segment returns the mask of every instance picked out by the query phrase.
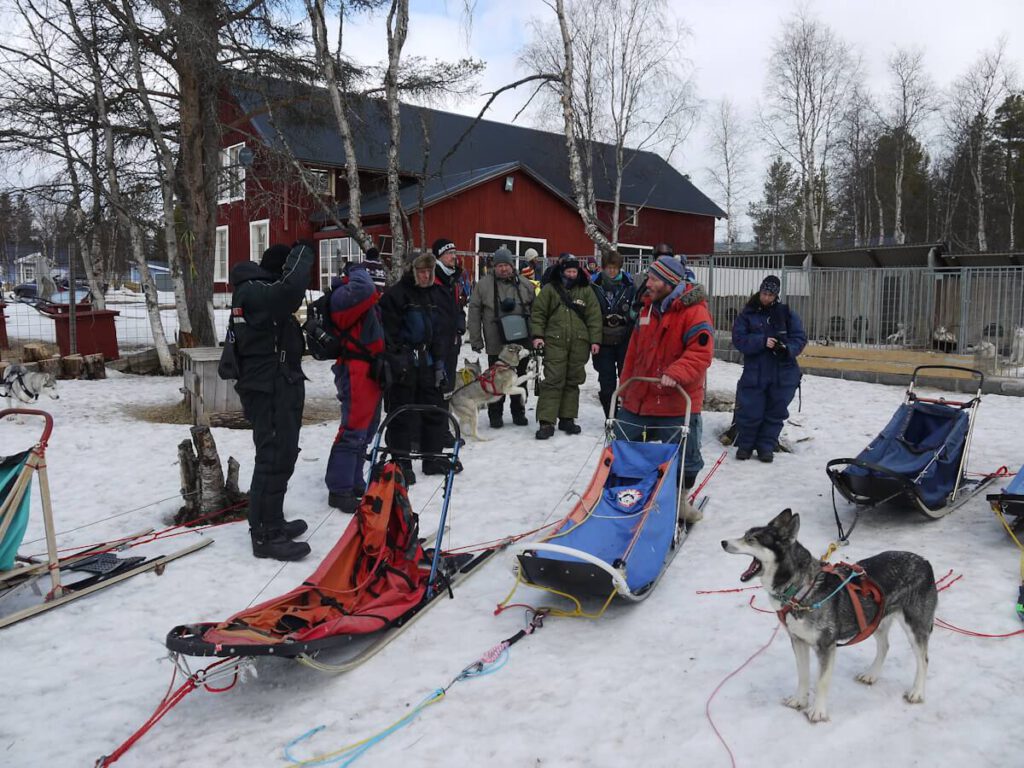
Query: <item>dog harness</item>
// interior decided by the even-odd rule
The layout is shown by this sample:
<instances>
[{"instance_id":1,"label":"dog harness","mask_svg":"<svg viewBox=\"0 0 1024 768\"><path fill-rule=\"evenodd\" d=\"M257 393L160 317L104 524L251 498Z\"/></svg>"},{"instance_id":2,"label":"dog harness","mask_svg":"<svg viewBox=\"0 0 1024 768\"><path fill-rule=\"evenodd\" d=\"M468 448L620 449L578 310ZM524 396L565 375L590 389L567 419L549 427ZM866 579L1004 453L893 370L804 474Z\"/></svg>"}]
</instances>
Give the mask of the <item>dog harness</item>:
<instances>
[{"instance_id":1,"label":"dog harness","mask_svg":"<svg viewBox=\"0 0 1024 768\"><path fill-rule=\"evenodd\" d=\"M498 359L494 364L478 376L474 377L468 377L463 373L463 383L452 392L452 395L461 390L478 382L486 394L493 396L500 396L504 393L498 390L495 380L497 373L503 370L512 369L512 366Z\"/></svg>"},{"instance_id":2,"label":"dog harness","mask_svg":"<svg viewBox=\"0 0 1024 768\"><path fill-rule=\"evenodd\" d=\"M5 376L0 382L0 386L4 390L1 396L6 397L12 396L25 403L30 403L38 401L39 397L39 392L33 392L25 385L23 372L19 371L9 378ZM16 384L20 386L20 395L15 389Z\"/></svg>"},{"instance_id":3,"label":"dog harness","mask_svg":"<svg viewBox=\"0 0 1024 768\"><path fill-rule=\"evenodd\" d=\"M856 644L871 636L877 628L883 615L885 602L884 594L878 584L867 575L862 566L854 563L839 563L835 565L822 564L821 572L839 576L842 580L841 584L831 593L820 601L806 606L802 601L811 591L817 582L817 578L805 589L799 597L780 595L775 597L785 604L776 613L781 623L785 625L787 614L813 611L838 594L845 587L853 608L859 628L858 633L848 641L836 645L843 646ZM870 623L866 618L861 599L867 599L874 603L876 610Z\"/></svg>"}]
</instances>

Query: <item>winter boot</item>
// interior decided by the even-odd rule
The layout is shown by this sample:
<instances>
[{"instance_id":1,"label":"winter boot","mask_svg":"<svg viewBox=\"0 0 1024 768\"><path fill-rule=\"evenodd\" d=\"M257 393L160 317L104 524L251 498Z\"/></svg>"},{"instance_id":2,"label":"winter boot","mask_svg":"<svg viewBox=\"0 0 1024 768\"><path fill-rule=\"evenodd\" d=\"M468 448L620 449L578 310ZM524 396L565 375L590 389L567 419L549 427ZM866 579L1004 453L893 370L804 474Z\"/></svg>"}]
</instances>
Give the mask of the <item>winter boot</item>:
<instances>
[{"instance_id":1,"label":"winter boot","mask_svg":"<svg viewBox=\"0 0 1024 768\"><path fill-rule=\"evenodd\" d=\"M536 439L540 440L544 440L548 439L554 435L555 428L553 424L546 422L541 422L540 427L535 434Z\"/></svg>"},{"instance_id":2,"label":"winter boot","mask_svg":"<svg viewBox=\"0 0 1024 768\"><path fill-rule=\"evenodd\" d=\"M680 496L677 508L678 519L684 522L687 526L691 526L703 519L703 512L690 504L685 493Z\"/></svg>"},{"instance_id":3,"label":"winter boot","mask_svg":"<svg viewBox=\"0 0 1024 768\"><path fill-rule=\"evenodd\" d=\"M282 531L285 537L289 539L293 539L305 533L308 528L306 521L301 519L296 519L289 521L285 521L282 527Z\"/></svg>"},{"instance_id":4,"label":"winter boot","mask_svg":"<svg viewBox=\"0 0 1024 768\"><path fill-rule=\"evenodd\" d=\"M750 459L752 455L752 451L748 449L743 448L739 448L736 453L736 457L738 460L743 461Z\"/></svg>"},{"instance_id":5,"label":"winter boot","mask_svg":"<svg viewBox=\"0 0 1024 768\"><path fill-rule=\"evenodd\" d=\"M492 429L499 429L504 426L503 417L502 413L497 413L489 412L488 416L489 420L489 424Z\"/></svg>"},{"instance_id":6,"label":"winter boot","mask_svg":"<svg viewBox=\"0 0 1024 768\"><path fill-rule=\"evenodd\" d=\"M514 412L512 415L512 421L515 426L529 426L529 421L525 413L526 412Z\"/></svg>"},{"instance_id":7,"label":"winter boot","mask_svg":"<svg viewBox=\"0 0 1024 768\"><path fill-rule=\"evenodd\" d=\"M772 463L774 458L774 453L770 450L759 449L757 452L759 460L764 463Z\"/></svg>"},{"instance_id":8,"label":"winter boot","mask_svg":"<svg viewBox=\"0 0 1024 768\"><path fill-rule=\"evenodd\" d=\"M580 426L576 424L573 418L560 418L558 422L558 429L570 435L575 435L580 434L582 430Z\"/></svg>"},{"instance_id":9,"label":"winter boot","mask_svg":"<svg viewBox=\"0 0 1024 768\"><path fill-rule=\"evenodd\" d=\"M251 532L253 555L258 558L270 558L282 561L295 561L300 560L307 556L311 550L309 545L304 542L295 542L285 537L281 529L272 531L266 531L259 533Z\"/></svg>"},{"instance_id":10,"label":"winter boot","mask_svg":"<svg viewBox=\"0 0 1024 768\"><path fill-rule=\"evenodd\" d=\"M346 514L354 514L358 508L361 498L351 491L349 492L330 492L328 500L329 506Z\"/></svg>"},{"instance_id":11,"label":"winter boot","mask_svg":"<svg viewBox=\"0 0 1024 768\"><path fill-rule=\"evenodd\" d=\"M445 475L448 471L451 463L447 460L441 459L423 459L422 471L424 475ZM454 473L457 474L463 472L463 466L460 460L455 460Z\"/></svg>"}]
</instances>

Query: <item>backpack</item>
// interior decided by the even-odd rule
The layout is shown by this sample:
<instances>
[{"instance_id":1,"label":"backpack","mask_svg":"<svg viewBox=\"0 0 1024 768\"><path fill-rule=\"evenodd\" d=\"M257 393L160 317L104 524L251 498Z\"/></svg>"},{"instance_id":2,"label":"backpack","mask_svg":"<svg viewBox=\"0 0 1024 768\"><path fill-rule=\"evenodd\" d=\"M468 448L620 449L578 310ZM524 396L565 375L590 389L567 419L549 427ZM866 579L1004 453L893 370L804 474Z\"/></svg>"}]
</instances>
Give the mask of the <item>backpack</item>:
<instances>
[{"instance_id":1,"label":"backpack","mask_svg":"<svg viewBox=\"0 0 1024 768\"><path fill-rule=\"evenodd\" d=\"M308 352L316 360L335 360L340 356L343 349L342 341L343 337L335 326L330 315L330 293L326 293L311 303L307 301L307 318L302 327Z\"/></svg>"}]
</instances>

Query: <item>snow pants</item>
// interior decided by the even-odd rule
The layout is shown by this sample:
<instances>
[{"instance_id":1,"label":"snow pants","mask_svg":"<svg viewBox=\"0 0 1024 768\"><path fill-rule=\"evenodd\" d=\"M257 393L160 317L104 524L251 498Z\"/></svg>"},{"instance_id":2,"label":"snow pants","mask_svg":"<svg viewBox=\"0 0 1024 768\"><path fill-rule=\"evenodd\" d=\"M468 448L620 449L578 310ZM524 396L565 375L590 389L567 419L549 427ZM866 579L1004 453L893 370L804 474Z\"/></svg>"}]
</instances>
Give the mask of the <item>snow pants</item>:
<instances>
[{"instance_id":1,"label":"snow pants","mask_svg":"<svg viewBox=\"0 0 1024 768\"><path fill-rule=\"evenodd\" d=\"M569 339L569 346L548 344L544 348L544 379L541 383L536 411L538 422L555 423L557 419L574 419L578 416L579 406L579 389L586 379L586 364L590 356L589 344L583 339Z\"/></svg>"},{"instance_id":2,"label":"snow pants","mask_svg":"<svg viewBox=\"0 0 1024 768\"><path fill-rule=\"evenodd\" d=\"M766 370L762 365L755 368L749 376L746 367L738 385L735 418L737 429L735 444L738 449L765 451L775 451L785 421L789 416L788 407L794 396L800 381L800 369L793 365Z\"/></svg>"},{"instance_id":3,"label":"snow pants","mask_svg":"<svg viewBox=\"0 0 1024 768\"><path fill-rule=\"evenodd\" d=\"M606 417L610 414L612 398L619 382L628 346L628 337L624 342L613 345L602 345L598 353L593 359L593 365L598 374L599 380L599 395Z\"/></svg>"},{"instance_id":4,"label":"snow pants","mask_svg":"<svg viewBox=\"0 0 1024 768\"><path fill-rule=\"evenodd\" d=\"M410 451L414 438L413 429L417 430L419 450L423 453L440 453L443 446L444 436L449 432L445 415L435 411L403 415L391 422L387 430L386 441L389 448L396 451ZM402 380L395 382L388 391L386 405L389 413L404 405L432 405L447 410L447 404L440 389L434 385L434 373L430 366L425 365L408 371Z\"/></svg>"},{"instance_id":5,"label":"snow pants","mask_svg":"<svg viewBox=\"0 0 1024 768\"><path fill-rule=\"evenodd\" d=\"M355 493L360 496L365 490L366 485L363 476L367 448L379 422L381 403L381 391L378 385L370 376L370 364L361 360L349 360L332 366L341 412L340 425L329 455L325 479L328 490L332 493Z\"/></svg>"},{"instance_id":6,"label":"snow pants","mask_svg":"<svg viewBox=\"0 0 1024 768\"><path fill-rule=\"evenodd\" d=\"M290 382L280 373L275 378L272 392L244 390L239 392L244 414L251 424L255 451L254 467L249 493L249 522L254 535L269 535L284 524L283 503L289 479L292 475L299 452L299 440L304 402L304 381Z\"/></svg>"}]
</instances>

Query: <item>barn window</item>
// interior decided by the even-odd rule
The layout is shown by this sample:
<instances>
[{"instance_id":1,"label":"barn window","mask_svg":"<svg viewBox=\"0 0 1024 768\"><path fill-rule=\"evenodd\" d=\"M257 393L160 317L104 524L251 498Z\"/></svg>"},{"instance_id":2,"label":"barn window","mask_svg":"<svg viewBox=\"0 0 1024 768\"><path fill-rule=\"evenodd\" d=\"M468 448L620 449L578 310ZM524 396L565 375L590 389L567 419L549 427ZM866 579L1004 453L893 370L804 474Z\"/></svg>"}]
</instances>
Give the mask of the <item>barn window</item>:
<instances>
[{"instance_id":1,"label":"barn window","mask_svg":"<svg viewBox=\"0 0 1024 768\"><path fill-rule=\"evenodd\" d=\"M258 263L261 259L263 254L269 246L269 219L264 219L250 222L249 228L250 242L250 260Z\"/></svg>"},{"instance_id":2,"label":"barn window","mask_svg":"<svg viewBox=\"0 0 1024 768\"><path fill-rule=\"evenodd\" d=\"M321 196L333 196L334 192L333 177L333 173L327 169L315 168L307 168L306 173L307 179L314 193Z\"/></svg>"},{"instance_id":3,"label":"barn window","mask_svg":"<svg viewBox=\"0 0 1024 768\"><path fill-rule=\"evenodd\" d=\"M624 225L635 227L639 225L639 208L631 206L626 206L625 209Z\"/></svg>"},{"instance_id":4,"label":"barn window","mask_svg":"<svg viewBox=\"0 0 1024 768\"><path fill-rule=\"evenodd\" d=\"M320 240L320 290L325 292L329 290L332 277L339 275L347 262L352 261L363 261L363 256L355 240L349 237L339 237Z\"/></svg>"},{"instance_id":5,"label":"barn window","mask_svg":"<svg viewBox=\"0 0 1024 768\"><path fill-rule=\"evenodd\" d=\"M239 155L244 146L244 142L222 149L219 154L220 172L218 182L218 203L224 203L244 199L245 195L245 166L240 162Z\"/></svg>"},{"instance_id":6,"label":"barn window","mask_svg":"<svg viewBox=\"0 0 1024 768\"><path fill-rule=\"evenodd\" d=\"M229 226L219 226L216 230L214 267L214 282L227 282L228 278L229 258L228 259L229 230Z\"/></svg>"}]
</instances>

